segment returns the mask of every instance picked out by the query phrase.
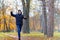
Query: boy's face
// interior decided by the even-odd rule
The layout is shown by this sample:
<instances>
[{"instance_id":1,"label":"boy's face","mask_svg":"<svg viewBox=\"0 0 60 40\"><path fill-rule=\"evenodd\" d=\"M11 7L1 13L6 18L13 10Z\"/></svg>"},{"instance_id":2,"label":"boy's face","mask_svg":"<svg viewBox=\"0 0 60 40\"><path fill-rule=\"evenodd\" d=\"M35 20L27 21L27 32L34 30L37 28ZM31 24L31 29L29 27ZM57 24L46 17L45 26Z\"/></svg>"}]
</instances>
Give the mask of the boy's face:
<instances>
[{"instance_id":1,"label":"boy's face","mask_svg":"<svg viewBox=\"0 0 60 40\"><path fill-rule=\"evenodd\" d=\"M21 14L21 11L18 11L18 14Z\"/></svg>"}]
</instances>

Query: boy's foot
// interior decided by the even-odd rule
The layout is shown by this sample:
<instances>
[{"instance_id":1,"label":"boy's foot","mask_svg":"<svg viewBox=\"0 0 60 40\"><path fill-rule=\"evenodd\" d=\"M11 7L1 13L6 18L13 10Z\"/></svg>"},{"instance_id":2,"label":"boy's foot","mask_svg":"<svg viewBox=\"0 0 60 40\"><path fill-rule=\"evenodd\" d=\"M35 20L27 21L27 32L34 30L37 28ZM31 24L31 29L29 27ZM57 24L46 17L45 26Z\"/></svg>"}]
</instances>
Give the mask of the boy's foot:
<instances>
[{"instance_id":1,"label":"boy's foot","mask_svg":"<svg viewBox=\"0 0 60 40\"><path fill-rule=\"evenodd\" d=\"M22 40L20 38L17 40Z\"/></svg>"}]
</instances>

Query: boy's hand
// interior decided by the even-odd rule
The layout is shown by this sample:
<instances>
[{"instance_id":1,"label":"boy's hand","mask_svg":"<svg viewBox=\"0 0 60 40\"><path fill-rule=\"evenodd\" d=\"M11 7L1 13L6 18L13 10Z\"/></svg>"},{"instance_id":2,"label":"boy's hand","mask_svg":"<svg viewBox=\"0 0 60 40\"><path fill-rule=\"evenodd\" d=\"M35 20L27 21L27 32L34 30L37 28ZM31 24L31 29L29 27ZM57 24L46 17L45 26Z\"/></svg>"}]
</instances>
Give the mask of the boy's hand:
<instances>
[{"instance_id":1,"label":"boy's hand","mask_svg":"<svg viewBox=\"0 0 60 40\"><path fill-rule=\"evenodd\" d=\"M26 16L23 17L26 18Z\"/></svg>"},{"instance_id":2,"label":"boy's hand","mask_svg":"<svg viewBox=\"0 0 60 40\"><path fill-rule=\"evenodd\" d=\"M14 12L11 11L10 13L12 14Z\"/></svg>"},{"instance_id":3,"label":"boy's hand","mask_svg":"<svg viewBox=\"0 0 60 40\"><path fill-rule=\"evenodd\" d=\"M24 15L24 19L27 19L26 15L25 17Z\"/></svg>"}]
</instances>

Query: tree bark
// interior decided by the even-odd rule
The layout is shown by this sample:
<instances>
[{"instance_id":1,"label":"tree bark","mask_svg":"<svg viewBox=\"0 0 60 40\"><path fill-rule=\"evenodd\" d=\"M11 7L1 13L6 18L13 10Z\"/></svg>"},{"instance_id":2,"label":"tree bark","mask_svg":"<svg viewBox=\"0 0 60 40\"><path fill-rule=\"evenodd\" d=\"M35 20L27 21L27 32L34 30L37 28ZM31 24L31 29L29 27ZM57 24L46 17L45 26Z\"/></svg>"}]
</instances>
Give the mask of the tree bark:
<instances>
[{"instance_id":1,"label":"tree bark","mask_svg":"<svg viewBox=\"0 0 60 40\"><path fill-rule=\"evenodd\" d=\"M43 6L42 11L43 15L42 13L43 16L44 22L43 26L44 25L43 29L44 35L47 35L47 20L46 9L46 4L45 0L42 0L42 6L43 4L42 8Z\"/></svg>"},{"instance_id":2,"label":"tree bark","mask_svg":"<svg viewBox=\"0 0 60 40\"><path fill-rule=\"evenodd\" d=\"M24 23L23 28L23 33L30 33L29 22L29 12L30 4L30 0L27 0L23 1L25 0L22 0L23 9L23 13L25 17L27 17L27 19L25 19L23 23ZM25 4L25 1L27 2Z\"/></svg>"},{"instance_id":3,"label":"tree bark","mask_svg":"<svg viewBox=\"0 0 60 40\"><path fill-rule=\"evenodd\" d=\"M47 26L48 26L47 29L47 36L49 37L53 37L54 29L54 0L49 0L48 5L48 12L49 10L48 15Z\"/></svg>"}]
</instances>

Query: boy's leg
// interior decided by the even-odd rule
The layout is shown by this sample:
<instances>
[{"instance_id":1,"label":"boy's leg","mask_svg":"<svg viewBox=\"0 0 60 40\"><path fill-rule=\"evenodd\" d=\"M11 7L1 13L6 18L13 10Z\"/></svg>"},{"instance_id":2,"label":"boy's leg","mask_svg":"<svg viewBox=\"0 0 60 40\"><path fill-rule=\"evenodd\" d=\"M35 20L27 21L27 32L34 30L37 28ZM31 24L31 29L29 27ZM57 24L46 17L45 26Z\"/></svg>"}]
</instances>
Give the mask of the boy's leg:
<instances>
[{"instance_id":1,"label":"boy's leg","mask_svg":"<svg viewBox=\"0 0 60 40\"><path fill-rule=\"evenodd\" d=\"M18 39L21 40L20 37L21 35L20 34L22 26L20 25L17 26L18 34Z\"/></svg>"},{"instance_id":2,"label":"boy's leg","mask_svg":"<svg viewBox=\"0 0 60 40\"><path fill-rule=\"evenodd\" d=\"M18 35L18 40L20 40L20 27L21 26L17 25L17 29Z\"/></svg>"},{"instance_id":3,"label":"boy's leg","mask_svg":"<svg viewBox=\"0 0 60 40\"><path fill-rule=\"evenodd\" d=\"M18 39L20 40L20 32L18 30Z\"/></svg>"}]
</instances>

